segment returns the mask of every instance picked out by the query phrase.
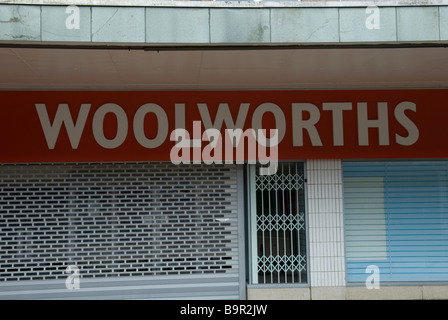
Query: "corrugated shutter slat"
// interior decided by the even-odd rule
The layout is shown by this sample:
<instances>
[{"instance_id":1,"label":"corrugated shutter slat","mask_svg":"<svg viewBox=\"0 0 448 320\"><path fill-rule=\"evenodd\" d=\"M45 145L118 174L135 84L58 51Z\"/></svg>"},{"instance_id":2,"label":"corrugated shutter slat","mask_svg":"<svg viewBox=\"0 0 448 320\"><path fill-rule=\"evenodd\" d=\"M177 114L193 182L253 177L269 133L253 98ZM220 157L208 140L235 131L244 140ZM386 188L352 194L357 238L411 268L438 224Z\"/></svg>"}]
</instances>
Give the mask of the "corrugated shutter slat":
<instances>
[{"instance_id":1,"label":"corrugated shutter slat","mask_svg":"<svg viewBox=\"0 0 448 320\"><path fill-rule=\"evenodd\" d=\"M365 269L370 265L377 265L380 270L381 281L448 281L448 161L398 161L396 162L344 162L343 167L347 265L347 282L364 282L368 276Z\"/></svg>"}]
</instances>

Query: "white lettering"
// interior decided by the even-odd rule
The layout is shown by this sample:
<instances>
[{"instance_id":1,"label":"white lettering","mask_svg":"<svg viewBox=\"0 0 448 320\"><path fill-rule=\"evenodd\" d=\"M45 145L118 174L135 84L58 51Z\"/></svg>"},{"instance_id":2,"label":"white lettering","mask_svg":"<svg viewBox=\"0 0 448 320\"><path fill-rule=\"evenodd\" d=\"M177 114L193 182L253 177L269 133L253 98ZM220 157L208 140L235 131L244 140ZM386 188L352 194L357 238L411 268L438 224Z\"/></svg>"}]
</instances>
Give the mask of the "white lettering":
<instances>
[{"instance_id":1,"label":"white lettering","mask_svg":"<svg viewBox=\"0 0 448 320\"><path fill-rule=\"evenodd\" d=\"M190 140L190 134L184 129L176 129L171 132L170 137L170 141L176 141L170 152L170 159L173 164L189 164L191 160L191 150L193 150L192 163L200 164L202 160L205 164L210 164L214 163L223 164L222 154L223 142L224 139L225 159L225 163L230 164L235 163L233 160L233 149L237 147L236 163L240 164L244 163L245 157L245 138L247 138L248 146L248 163L255 164L257 155L256 150L258 144L258 159L261 165L269 164L267 168L260 168L260 175L270 175L276 173L278 166L278 144L277 140L278 134L278 129L270 129L270 141L274 146L269 148L269 156L266 146L257 142L256 135L254 129L246 129L244 132L240 129L225 129L225 138L223 139L219 130L212 128L206 130L202 135L202 140L197 138L200 134L200 121L193 121L193 139ZM260 129L258 135L265 137L265 130ZM202 141L209 141L209 144L202 149ZM236 140L238 144L232 142Z\"/></svg>"},{"instance_id":2,"label":"white lettering","mask_svg":"<svg viewBox=\"0 0 448 320\"><path fill-rule=\"evenodd\" d=\"M245 123L250 103L241 103L239 108L237 118L235 123L233 119L227 103L220 103L215 117L215 121L212 123L207 105L208 104L202 103L198 103L197 106L201 116L204 126L206 130L212 128L220 130L225 122L225 124L227 129L243 128Z\"/></svg>"},{"instance_id":3,"label":"white lettering","mask_svg":"<svg viewBox=\"0 0 448 320\"><path fill-rule=\"evenodd\" d=\"M352 109L352 103L323 103L323 110L328 110L332 111L333 127L333 146L344 146L343 123L343 111Z\"/></svg>"},{"instance_id":4,"label":"white lettering","mask_svg":"<svg viewBox=\"0 0 448 320\"><path fill-rule=\"evenodd\" d=\"M202 159L204 163L208 165L213 163L218 164L223 164L222 151L222 142L221 133L218 129L210 128L205 130L202 136L202 141L209 141L210 143L203 148L202 155Z\"/></svg>"},{"instance_id":5,"label":"white lettering","mask_svg":"<svg viewBox=\"0 0 448 320\"><path fill-rule=\"evenodd\" d=\"M311 141L312 146L323 146L318 132L315 126L320 118L320 113L318 108L314 104L308 103L292 103L292 117L293 139L293 146L303 146L303 130L307 131ZM308 112L310 116L309 119L305 120L303 118L303 113L304 111Z\"/></svg>"},{"instance_id":6,"label":"white lettering","mask_svg":"<svg viewBox=\"0 0 448 320\"><path fill-rule=\"evenodd\" d=\"M417 126L406 116L405 111L410 110L416 113L416 104L411 102L402 102L398 104L394 110L394 114L396 119L408 132L408 136L404 137L397 134L395 135L397 143L401 145L408 146L414 144L418 140L419 136L419 131Z\"/></svg>"},{"instance_id":7,"label":"white lettering","mask_svg":"<svg viewBox=\"0 0 448 320\"><path fill-rule=\"evenodd\" d=\"M193 124L193 138L191 142L192 142L193 157L193 164L200 164L201 162L201 154L202 136L201 131L202 125L200 121L194 121Z\"/></svg>"},{"instance_id":8,"label":"white lettering","mask_svg":"<svg viewBox=\"0 0 448 320\"><path fill-rule=\"evenodd\" d=\"M172 130L169 140L176 141L175 146L171 151L171 158L174 163L190 161L200 164L201 158L212 163L217 163L225 149L225 163L233 163L235 148L237 163L254 163L257 156L268 148L272 149L280 143L287 133L286 116L291 117L288 144L292 140L292 147L301 147L305 145L323 146L321 135L325 135L325 142L337 146L344 146L347 133L357 138L359 147L372 145L372 134L378 130L378 145L387 147L390 143L390 134L394 134L394 141L397 145L408 146L415 144L418 140L420 135L419 129L408 113L417 112L416 103L403 100L394 107L393 117L396 121L389 130L389 111L387 102L376 102L376 110L370 110L367 102L358 102L355 111L351 102L323 102L321 108L311 103L291 103L291 113L285 114L277 104L266 102L253 109L252 119L250 119L251 128L244 128L249 110L249 103L241 103L236 118L233 118L227 103L220 103L213 121L206 104L200 103L197 106L202 121L193 121L192 131L185 130L186 112L185 103L175 103L173 119L170 119L165 108L155 103L147 103L140 106L133 115L116 103L105 103L96 110L92 118L92 131L94 140L103 148L112 149L119 147L128 139L128 128L131 124L136 142L144 148L155 149L163 145L167 140L170 121L173 121L176 130ZM45 104L34 104L48 148L54 149L64 126L72 149L78 149L89 115L91 104L83 103L75 114L68 104L60 103L54 113L50 113ZM266 117L273 116L270 125L275 126L275 135L265 136ZM356 119L358 125L351 123L348 128L344 121ZM322 127L331 120L332 129ZM203 151L203 141L209 142ZM324 120L320 124L322 111ZM132 124L127 118L133 117ZM150 127L158 129L149 131ZM248 152L244 151L247 144ZM193 153L191 159L189 153Z\"/></svg>"},{"instance_id":9,"label":"white lettering","mask_svg":"<svg viewBox=\"0 0 448 320\"><path fill-rule=\"evenodd\" d=\"M366 28L370 30L375 29L380 29L380 11L378 7L373 5L372 6L368 6L365 11L366 14L370 14L371 15L366 18L365 23Z\"/></svg>"},{"instance_id":10,"label":"white lettering","mask_svg":"<svg viewBox=\"0 0 448 320\"><path fill-rule=\"evenodd\" d=\"M276 173L278 168L278 138L279 134L277 129L270 129L270 138L269 143L273 145L267 147L267 143L265 144L261 143L258 139L259 144L258 151L258 158L261 165L269 164L269 167L260 167L259 172L260 175L271 175ZM265 129L258 129L258 137L262 136L266 138ZM268 157L267 153L268 148L270 155Z\"/></svg>"},{"instance_id":11,"label":"white lettering","mask_svg":"<svg viewBox=\"0 0 448 320\"><path fill-rule=\"evenodd\" d=\"M179 165L180 163L189 164L190 162L190 143L189 145L190 137L189 132L184 129L180 128L172 131L170 135L170 141L176 141L175 146L171 149L170 154L170 159L173 164Z\"/></svg>"},{"instance_id":12,"label":"white lettering","mask_svg":"<svg viewBox=\"0 0 448 320\"><path fill-rule=\"evenodd\" d=\"M64 123L72 148L73 149L77 149L87 118L91 105L89 104L82 104L77 117L76 124L74 124L69 108L68 104L59 104L52 125L50 122L48 115L47 109L45 104L35 104L35 105L41 124L47 143L49 149L54 149L57 140L59 135L62 124Z\"/></svg>"},{"instance_id":13,"label":"white lettering","mask_svg":"<svg viewBox=\"0 0 448 320\"><path fill-rule=\"evenodd\" d=\"M66 269L66 274L70 274L69 275L66 279L65 284L67 289L72 290L80 289L80 279L79 268L75 265L69 265ZM73 272L73 274L70 273Z\"/></svg>"},{"instance_id":14,"label":"white lettering","mask_svg":"<svg viewBox=\"0 0 448 320\"><path fill-rule=\"evenodd\" d=\"M65 11L68 14L72 14L66 18L65 24L67 29L80 29L80 12L78 7L73 5L71 5L67 7Z\"/></svg>"},{"instance_id":15,"label":"white lettering","mask_svg":"<svg viewBox=\"0 0 448 320\"><path fill-rule=\"evenodd\" d=\"M378 115L378 119L374 120L369 120L368 117L367 107L367 103L362 102L357 104L358 118L358 141L360 146L369 146L369 139L368 132L369 128L378 128L379 144L384 146L389 145L388 113L388 108L387 103L383 102L379 102L377 105Z\"/></svg>"},{"instance_id":16,"label":"white lettering","mask_svg":"<svg viewBox=\"0 0 448 320\"><path fill-rule=\"evenodd\" d=\"M134 135L136 139L140 145L146 148L156 148L160 146L165 140L168 134L168 118L163 108L156 104L152 103L148 103L143 105L139 108L135 114L133 123ZM145 118L148 113L152 113L156 115L158 122L158 126L157 135L152 139L148 139L145 134L144 126Z\"/></svg>"},{"instance_id":17,"label":"white lettering","mask_svg":"<svg viewBox=\"0 0 448 320\"><path fill-rule=\"evenodd\" d=\"M377 265L370 265L366 267L365 273L371 273L367 278L365 282L367 290L368 289L380 289L380 271Z\"/></svg>"},{"instance_id":18,"label":"white lettering","mask_svg":"<svg viewBox=\"0 0 448 320\"><path fill-rule=\"evenodd\" d=\"M286 121L282 109L277 105L273 103L263 103L258 106L255 110L252 116L252 127L258 134L262 127L262 121L263 117L266 112L270 112L274 115L275 119L275 126L278 135L275 137L270 137L268 142L266 142L265 147L269 143L270 146L274 146L273 142L277 144L282 141L285 135L286 129ZM264 142L267 137L261 137L257 136L257 141L260 142L261 138Z\"/></svg>"},{"instance_id":19,"label":"white lettering","mask_svg":"<svg viewBox=\"0 0 448 320\"><path fill-rule=\"evenodd\" d=\"M99 145L105 148L110 149L116 148L120 146L125 140L127 136L128 128L128 122L127 117L125 112L119 105L112 103L106 103L99 108L95 113L93 119L92 125L93 133L95 139ZM106 138L104 134L104 118L107 113L112 113L116 116L117 122L117 132L114 138L110 139Z\"/></svg>"},{"instance_id":20,"label":"white lettering","mask_svg":"<svg viewBox=\"0 0 448 320\"><path fill-rule=\"evenodd\" d=\"M199 307L191 306L188 303L186 307L181 307L180 312L181 315L207 315L207 317L212 317L214 311L214 307Z\"/></svg>"},{"instance_id":21,"label":"white lettering","mask_svg":"<svg viewBox=\"0 0 448 320\"><path fill-rule=\"evenodd\" d=\"M185 104L181 103L177 103L176 105L175 103L175 128L178 129L185 129Z\"/></svg>"},{"instance_id":22,"label":"white lettering","mask_svg":"<svg viewBox=\"0 0 448 320\"><path fill-rule=\"evenodd\" d=\"M226 156L226 163L233 163L233 149L236 148L236 163L239 164L245 163L244 162L245 141L247 140L248 150L248 163L253 164L255 163L256 153L256 134L254 129L248 129L243 132L243 130L238 128L239 129L227 129L225 138L226 144L225 154Z\"/></svg>"}]
</instances>

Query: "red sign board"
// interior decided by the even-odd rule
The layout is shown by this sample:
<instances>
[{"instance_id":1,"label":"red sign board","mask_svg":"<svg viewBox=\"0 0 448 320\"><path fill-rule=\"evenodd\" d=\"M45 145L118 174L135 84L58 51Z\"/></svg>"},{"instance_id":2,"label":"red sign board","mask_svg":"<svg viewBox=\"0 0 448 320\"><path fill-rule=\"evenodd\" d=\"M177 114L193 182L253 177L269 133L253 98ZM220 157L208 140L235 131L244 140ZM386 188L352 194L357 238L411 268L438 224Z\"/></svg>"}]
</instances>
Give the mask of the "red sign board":
<instances>
[{"instance_id":1,"label":"red sign board","mask_svg":"<svg viewBox=\"0 0 448 320\"><path fill-rule=\"evenodd\" d=\"M126 91L120 92L32 91L0 91L0 144L1 150L0 163L59 162L142 161L171 161L170 155L178 142L173 135L174 129L182 129L199 142L199 148L205 148L209 142L202 134L208 129L216 129L223 133L226 129L254 130L265 129L278 129L278 159L308 159L331 158L349 159L410 158L439 158L448 157L448 132L446 122L448 115L448 90L428 90L277 91Z\"/></svg>"}]
</instances>

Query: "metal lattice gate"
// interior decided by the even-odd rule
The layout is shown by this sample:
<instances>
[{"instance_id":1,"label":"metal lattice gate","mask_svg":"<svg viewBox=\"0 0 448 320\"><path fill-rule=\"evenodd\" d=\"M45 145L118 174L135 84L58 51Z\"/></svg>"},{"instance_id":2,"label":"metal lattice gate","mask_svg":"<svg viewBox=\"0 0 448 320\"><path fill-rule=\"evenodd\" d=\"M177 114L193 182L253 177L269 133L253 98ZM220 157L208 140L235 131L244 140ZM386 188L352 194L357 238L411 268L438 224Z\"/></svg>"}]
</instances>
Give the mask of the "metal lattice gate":
<instances>
[{"instance_id":1,"label":"metal lattice gate","mask_svg":"<svg viewBox=\"0 0 448 320\"><path fill-rule=\"evenodd\" d=\"M0 298L97 298L189 298L239 299L239 279L237 189L236 166L174 165L170 163L97 163L93 164L56 164L0 165ZM68 290L65 282L70 275L65 272L70 265L79 269L80 289Z\"/></svg>"},{"instance_id":2,"label":"metal lattice gate","mask_svg":"<svg viewBox=\"0 0 448 320\"><path fill-rule=\"evenodd\" d=\"M253 167L251 176L252 186L251 220L252 270L252 283L307 283L307 276L305 215L304 172L303 163L299 162L280 163L276 175L258 175L258 168Z\"/></svg>"}]
</instances>

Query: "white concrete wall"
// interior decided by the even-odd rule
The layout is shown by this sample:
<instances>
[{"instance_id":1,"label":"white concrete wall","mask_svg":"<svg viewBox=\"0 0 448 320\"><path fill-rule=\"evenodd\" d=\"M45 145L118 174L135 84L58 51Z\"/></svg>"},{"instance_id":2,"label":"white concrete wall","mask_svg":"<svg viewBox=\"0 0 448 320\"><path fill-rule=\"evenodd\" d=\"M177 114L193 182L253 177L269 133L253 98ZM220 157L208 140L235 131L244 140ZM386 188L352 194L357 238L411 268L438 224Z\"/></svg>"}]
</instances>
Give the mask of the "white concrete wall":
<instances>
[{"instance_id":1,"label":"white concrete wall","mask_svg":"<svg viewBox=\"0 0 448 320\"><path fill-rule=\"evenodd\" d=\"M324 287L331 286L336 287L345 285L344 227L343 222L342 176L342 165L340 160L309 160L306 164L307 179L308 217L309 247L308 246L309 274L311 287Z\"/></svg>"},{"instance_id":2,"label":"white concrete wall","mask_svg":"<svg viewBox=\"0 0 448 320\"><path fill-rule=\"evenodd\" d=\"M189 1L185 0L174 1L170 0L77 0L0 0L0 3L8 3L26 5L26 4L51 5L80 5L103 6L149 6L196 7L289 7L361 7L365 8L372 5L383 6L419 6L448 5L448 0L342 0L308 0L304 1L280 0L242 1L222 1L198 0Z\"/></svg>"}]
</instances>

